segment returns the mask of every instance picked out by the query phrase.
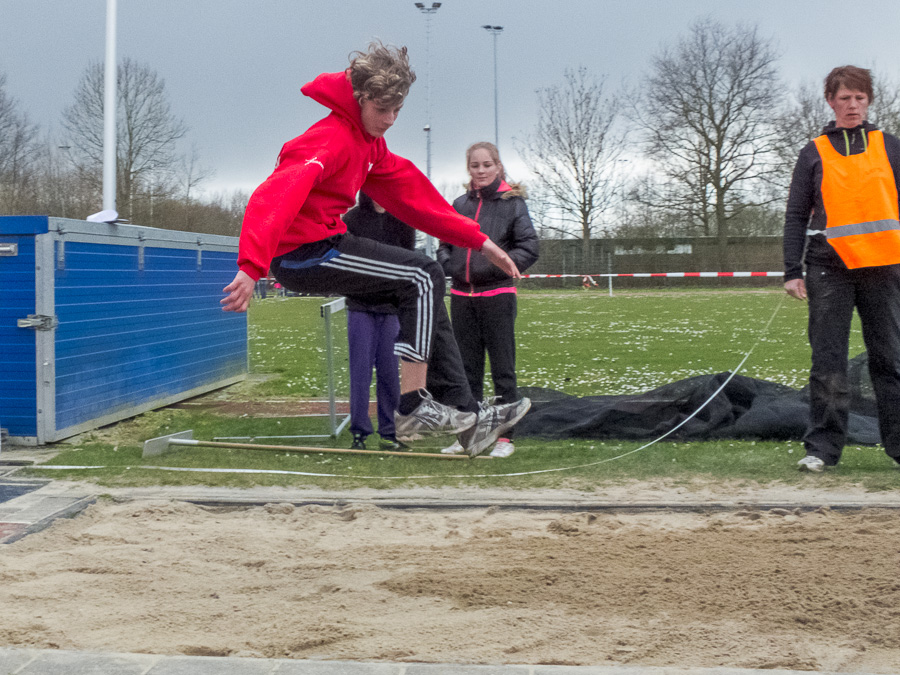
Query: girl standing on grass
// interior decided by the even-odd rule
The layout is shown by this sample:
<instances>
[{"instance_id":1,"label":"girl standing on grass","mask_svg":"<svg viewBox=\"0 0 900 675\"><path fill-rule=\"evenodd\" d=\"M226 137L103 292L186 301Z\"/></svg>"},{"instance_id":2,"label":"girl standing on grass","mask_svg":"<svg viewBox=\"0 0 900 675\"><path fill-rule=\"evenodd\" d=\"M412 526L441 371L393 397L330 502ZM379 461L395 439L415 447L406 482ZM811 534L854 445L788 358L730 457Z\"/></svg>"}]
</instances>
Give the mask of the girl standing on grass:
<instances>
[{"instance_id":1,"label":"girl standing on grass","mask_svg":"<svg viewBox=\"0 0 900 675\"><path fill-rule=\"evenodd\" d=\"M513 277L491 264L480 252L443 242L438 249L438 259L447 275L451 277L451 321L469 385L476 400L482 400L486 353L490 360L494 391L499 403L512 403L518 400L515 360L515 320L517 312L517 291ZM467 170L470 176L467 192L453 202L456 211L478 222L483 233L509 255L521 274L538 259L538 240L525 201L525 190L519 183L507 183L497 147L488 142L478 142L469 147L466 153ZM507 457L514 452L511 430L505 437L500 437L490 454L495 457ZM462 447L456 443L442 451L448 454L462 453Z\"/></svg>"},{"instance_id":2,"label":"girl standing on grass","mask_svg":"<svg viewBox=\"0 0 900 675\"><path fill-rule=\"evenodd\" d=\"M369 413L372 372L374 366L376 377L377 417L380 440L379 448L383 450L398 450L401 446L397 440L394 416L400 397L400 382L397 357L393 352L400 328L396 307L390 303L368 304L352 296L347 298L350 387L350 430L353 439L350 449L366 449L366 438L374 432ZM415 250L416 231L389 213L361 190L357 205L342 217L349 233L408 250Z\"/></svg>"}]
</instances>

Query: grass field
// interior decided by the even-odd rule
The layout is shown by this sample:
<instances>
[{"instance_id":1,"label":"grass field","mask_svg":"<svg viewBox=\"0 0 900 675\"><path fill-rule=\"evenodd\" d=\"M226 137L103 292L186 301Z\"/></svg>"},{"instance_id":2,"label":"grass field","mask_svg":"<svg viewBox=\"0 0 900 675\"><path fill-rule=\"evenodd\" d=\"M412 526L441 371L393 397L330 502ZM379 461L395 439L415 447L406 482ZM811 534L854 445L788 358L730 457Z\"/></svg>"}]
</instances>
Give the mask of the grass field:
<instances>
[{"instance_id":1,"label":"grass field","mask_svg":"<svg viewBox=\"0 0 900 675\"><path fill-rule=\"evenodd\" d=\"M258 484L391 487L403 485L472 485L521 488L566 486L589 490L604 482L661 478L689 485L697 479L792 483L805 479L794 468L803 451L800 442L730 441L695 443L661 443L618 459L640 445L622 442L517 440L517 451L509 460L457 461L194 448L147 460L140 459L142 440L190 428L196 438L314 433L325 428L322 419L298 418L228 417L211 412L169 408L153 412L85 436L58 456L56 464L103 466L107 468L63 474L73 478L90 478L110 485L171 484L253 485ZM799 388L806 382L809 361L805 304L788 299L773 285L773 289L618 292L613 298L602 292L569 291L521 292L517 327L519 386L546 387L577 395L638 393L689 376L731 371L753 350L741 373ZM323 327L319 312L322 298L287 298L255 303L250 312L250 352L253 383L238 386L228 397L254 401L323 398L326 388ZM875 490L893 487L896 476L880 448L849 447L839 469L817 479L825 484L856 483ZM168 473L145 468L151 466L260 469L325 475ZM335 334L339 368L339 397L346 397L346 323L339 314ZM348 448L348 434L340 438L298 443ZM851 355L863 350L858 323L851 337Z\"/></svg>"},{"instance_id":2,"label":"grass field","mask_svg":"<svg viewBox=\"0 0 900 675\"><path fill-rule=\"evenodd\" d=\"M763 290L620 292L611 297L601 292L564 291L552 292L525 292L520 295L517 328L519 385L551 388L574 395L627 394L644 391L688 376L733 370L756 343L777 308L779 312L741 374L800 388L805 384L809 366L805 304L795 301L783 301L781 289ZM320 298L293 298L257 303L251 310L251 368L253 372L279 374L279 378L266 383L258 391L259 395L317 397L325 396L323 329L319 314ZM344 317L338 314L336 343L342 358L346 359ZM859 329L853 335L851 354L863 351ZM346 392L346 379L338 383Z\"/></svg>"}]
</instances>

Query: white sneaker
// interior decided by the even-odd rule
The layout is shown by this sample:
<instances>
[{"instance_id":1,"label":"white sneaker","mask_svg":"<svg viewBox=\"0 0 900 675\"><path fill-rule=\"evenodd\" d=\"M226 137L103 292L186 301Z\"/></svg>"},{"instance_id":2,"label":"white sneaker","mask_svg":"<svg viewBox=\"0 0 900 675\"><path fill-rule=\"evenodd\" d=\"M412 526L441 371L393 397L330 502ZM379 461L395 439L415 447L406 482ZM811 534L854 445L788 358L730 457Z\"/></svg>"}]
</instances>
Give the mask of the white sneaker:
<instances>
[{"instance_id":1,"label":"white sneaker","mask_svg":"<svg viewBox=\"0 0 900 675\"><path fill-rule=\"evenodd\" d=\"M508 457L514 453L515 449L513 442L508 439L500 438L497 442L492 450L489 454L489 456L497 458L504 458Z\"/></svg>"},{"instance_id":2,"label":"white sneaker","mask_svg":"<svg viewBox=\"0 0 900 675\"><path fill-rule=\"evenodd\" d=\"M465 454L466 451L457 439L451 446L443 448L441 451L442 454L457 455L461 454Z\"/></svg>"},{"instance_id":3,"label":"white sneaker","mask_svg":"<svg viewBox=\"0 0 900 675\"><path fill-rule=\"evenodd\" d=\"M800 471L820 473L824 471L826 466L823 460L814 456L808 455L798 461L798 466Z\"/></svg>"}]
</instances>

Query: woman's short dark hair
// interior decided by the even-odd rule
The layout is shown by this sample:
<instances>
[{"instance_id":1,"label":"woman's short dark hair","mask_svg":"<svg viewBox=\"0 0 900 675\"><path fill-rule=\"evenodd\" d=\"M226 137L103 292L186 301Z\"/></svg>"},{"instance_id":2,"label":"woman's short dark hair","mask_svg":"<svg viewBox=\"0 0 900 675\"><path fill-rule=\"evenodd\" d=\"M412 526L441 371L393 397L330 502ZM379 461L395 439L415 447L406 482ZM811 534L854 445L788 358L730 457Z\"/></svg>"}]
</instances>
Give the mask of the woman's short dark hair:
<instances>
[{"instance_id":1,"label":"woman's short dark hair","mask_svg":"<svg viewBox=\"0 0 900 675\"><path fill-rule=\"evenodd\" d=\"M873 80L870 70L848 65L835 68L826 76L824 83L824 93L826 100L831 100L842 86L850 90L863 92L867 95L869 104L874 101Z\"/></svg>"}]
</instances>

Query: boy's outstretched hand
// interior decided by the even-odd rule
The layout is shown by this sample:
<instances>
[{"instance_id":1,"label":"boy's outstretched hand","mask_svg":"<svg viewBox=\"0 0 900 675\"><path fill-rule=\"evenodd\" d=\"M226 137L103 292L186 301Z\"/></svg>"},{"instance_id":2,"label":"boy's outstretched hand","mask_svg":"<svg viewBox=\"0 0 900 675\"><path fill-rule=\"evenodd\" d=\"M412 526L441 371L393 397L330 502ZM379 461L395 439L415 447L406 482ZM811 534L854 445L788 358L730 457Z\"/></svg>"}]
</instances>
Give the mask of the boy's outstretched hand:
<instances>
[{"instance_id":1,"label":"boy's outstretched hand","mask_svg":"<svg viewBox=\"0 0 900 675\"><path fill-rule=\"evenodd\" d=\"M247 311L254 289L256 283L249 275L244 272L239 270L232 282L222 290L228 295L220 301L223 311L236 312L243 312Z\"/></svg>"},{"instance_id":2,"label":"boy's outstretched hand","mask_svg":"<svg viewBox=\"0 0 900 675\"><path fill-rule=\"evenodd\" d=\"M492 241L489 238L483 245L480 252L493 264L515 279L522 278L515 264L505 251L498 246Z\"/></svg>"}]
</instances>

